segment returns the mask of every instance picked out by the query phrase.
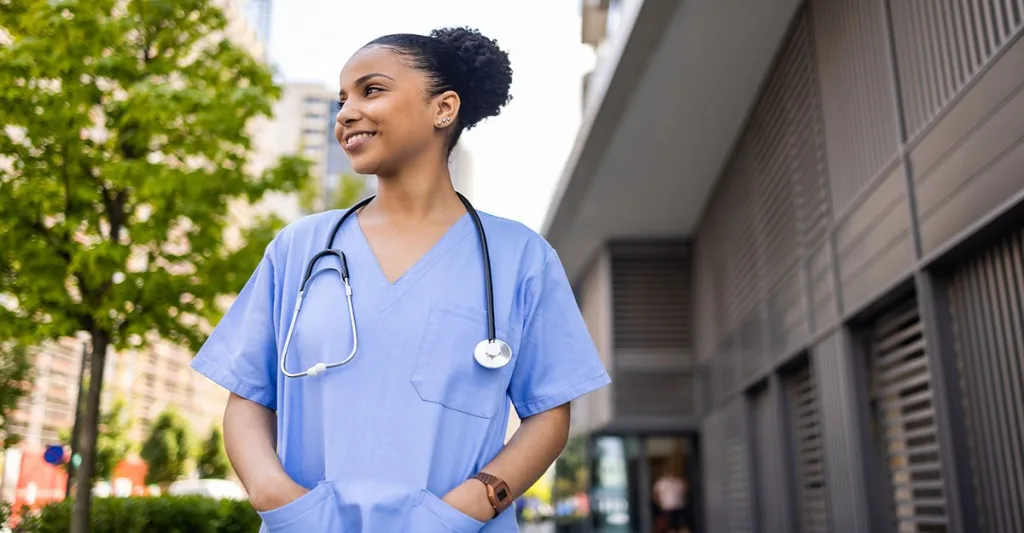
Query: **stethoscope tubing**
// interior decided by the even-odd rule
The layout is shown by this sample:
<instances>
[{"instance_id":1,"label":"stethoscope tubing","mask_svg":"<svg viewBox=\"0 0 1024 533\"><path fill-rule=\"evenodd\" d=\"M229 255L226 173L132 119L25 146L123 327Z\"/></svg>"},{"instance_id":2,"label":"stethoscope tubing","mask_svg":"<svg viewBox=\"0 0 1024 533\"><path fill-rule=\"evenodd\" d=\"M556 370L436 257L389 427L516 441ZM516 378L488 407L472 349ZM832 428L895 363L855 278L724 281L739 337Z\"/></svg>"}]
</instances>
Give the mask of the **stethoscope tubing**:
<instances>
[{"instance_id":1,"label":"stethoscope tubing","mask_svg":"<svg viewBox=\"0 0 1024 533\"><path fill-rule=\"evenodd\" d=\"M376 196L369 196L348 209L333 226L323 249L311 258L304 273L285 340L280 365L280 371L285 377L293 378L318 375L329 369L347 364L355 357L358 347L358 339L347 260L343 252L332 247L339 231L346 220L373 200ZM294 373L287 370L286 363L297 319L310 281L317 275L328 270L333 270L339 273L344 283L353 339L352 349L346 358L333 363L318 363L303 372ZM489 248L482 222L477 212L468 199L460 193L455 192L474 222L481 245L487 312L488 342L492 343L496 342L496 331L491 264L489 254ZM320 259L332 255L338 257L341 267L331 267L314 273L313 270Z\"/></svg>"}]
</instances>

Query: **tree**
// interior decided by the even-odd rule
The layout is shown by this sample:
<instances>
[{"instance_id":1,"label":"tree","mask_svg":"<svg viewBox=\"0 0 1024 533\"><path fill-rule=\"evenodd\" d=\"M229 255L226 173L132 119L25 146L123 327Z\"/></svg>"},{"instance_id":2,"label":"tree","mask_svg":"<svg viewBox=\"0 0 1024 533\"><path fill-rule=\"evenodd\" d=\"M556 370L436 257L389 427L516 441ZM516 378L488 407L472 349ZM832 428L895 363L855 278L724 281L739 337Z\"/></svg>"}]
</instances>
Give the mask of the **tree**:
<instances>
[{"instance_id":1,"label":"tree","mask_svg":"<svg viewBox=\"0 0 1024 533\"><path fill-rule=\"evenodd\" d=\"M309 180L310 162L291 156L256 176L249 168L250 140L247 129L255 117L269 115L280 92L268 67L222 37L227 20L209 0L21 0L0 5L0 160L0 300L14 303L0 306L1 341L17 340L29 346L85 331L90 339L90 383L80 426L82 466L76 471L77 487L87 487L94 474L99 410L107 354L126 348L140 349L161 338L196 350L222 312L216 298L236 293L248 278L281 222L269 216L243 220L244 206L260 202L268 191L292 193ZM88 533L92 491L78 490L74 506L71 533Z\"/></svg>"},{"instance_id":2,"label":"tree","mask_svg":"<svg viewBox=\"0 0 1024 533\"><path fill-rule=\"evenodd\" d=\"M204 443L202 451L198 459L197 464L200 478L205 479L223 479L227 478L232 469L224 447L224 442L222 433L219 427L214 426L209 437Z\"/></svg>"},{"instance_id":3,"label":"tree","mask_svg":"<svg viewBox=\"0 0 1024 533\"><path fill-rule=\"evenodd\" d=\"M169 484L179 479L185 475L189 459L192 455L192 446L190 433L186 422L174 408L166 408L157 418L152 425L150 434L142 445L140 456L147 464L146 484L158 484L165 488Z\"/></svg>"},{"instance_id":4,"label":"tree","mask_svg":"<svg viewBox=\"0 0 1024 533\"><path fill-rule=\"evenodd\" d=\"M109 409L100 416L97 439L95 466L90 485L96 480L109 480L113 477L116 467L129 456L132 446L129 435L132 426L130 414L127 410L127 406L123 398L118 398L112 404ZM70 446L71 440L71 431L62 431L60 440L66 445ZM70 472L71 463L67 463Z\"/></svg>"},{"instance_id":5,"label":"tree","mask_svg":"<svg viewBox=\"0 0 1024 533\"><path fill-rule=\"evenodd\" d=\"M32 360L27 349L23 346L15 343L0 343L0 454L5 450L17 444L21 436L12 434L9 429L10 416L17 407L19 402L28 392L31 386L30 374L32 366ZM0 324L0 332L5 327Z\"/></svg>"}]
</instances>

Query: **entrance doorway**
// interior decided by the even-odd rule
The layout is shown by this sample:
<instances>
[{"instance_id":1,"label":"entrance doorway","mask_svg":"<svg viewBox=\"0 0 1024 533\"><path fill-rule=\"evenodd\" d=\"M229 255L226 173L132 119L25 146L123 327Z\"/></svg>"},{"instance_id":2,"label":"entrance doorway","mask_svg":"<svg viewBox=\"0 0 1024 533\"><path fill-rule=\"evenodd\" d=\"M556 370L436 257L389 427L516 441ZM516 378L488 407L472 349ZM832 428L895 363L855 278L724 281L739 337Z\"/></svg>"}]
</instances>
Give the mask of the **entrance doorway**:
<instances>
[{"instance_id":1,"label":"entrance doorway","mask_svg":"<svg viewBox=\"0 0 1024 533\"><path fill-rule=\"evenodd\" d=\"M594 435L589 447L591 480L589 492L591 503L591 531L598 533L701 533L696 523L697 515L699 476L696 438L694 434L664 435Z\"/></svg>"},{"instance_id":2,"label":"entrance doorway","mask_svg":"<svg viewBox=\"0 0 1024 533\"><path fill-rule=\"evenodd\" d=\"M695 486L692 475L694 454L692 439L685 437L647 437L646 442L646 459L650 477L651 533L695 533L693 522L693 490Z\"/></svg>"}]
</instances>

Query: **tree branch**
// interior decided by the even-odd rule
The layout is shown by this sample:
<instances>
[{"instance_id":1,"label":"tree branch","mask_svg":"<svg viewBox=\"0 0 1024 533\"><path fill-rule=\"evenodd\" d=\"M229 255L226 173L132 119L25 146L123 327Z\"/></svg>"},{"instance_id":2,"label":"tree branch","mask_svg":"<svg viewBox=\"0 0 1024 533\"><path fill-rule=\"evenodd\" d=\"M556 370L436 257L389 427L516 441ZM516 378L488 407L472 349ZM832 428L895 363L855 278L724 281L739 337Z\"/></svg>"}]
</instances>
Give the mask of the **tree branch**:
<instances>
[{"instance_id":1,"label":"tree branch","mask_svg":"<svg viewBox=\"0 0 1024 533\"><path fill-rule=\"evenodd\" d=\"M66 249L67 239L59 240L55 240L54 233L47 228L41 221L33 220L30 224L31 228L47 242L50 246L54 248L55 253L61 258L70 266L72 258L70 253Z\"/></svg>"}]
</instances>

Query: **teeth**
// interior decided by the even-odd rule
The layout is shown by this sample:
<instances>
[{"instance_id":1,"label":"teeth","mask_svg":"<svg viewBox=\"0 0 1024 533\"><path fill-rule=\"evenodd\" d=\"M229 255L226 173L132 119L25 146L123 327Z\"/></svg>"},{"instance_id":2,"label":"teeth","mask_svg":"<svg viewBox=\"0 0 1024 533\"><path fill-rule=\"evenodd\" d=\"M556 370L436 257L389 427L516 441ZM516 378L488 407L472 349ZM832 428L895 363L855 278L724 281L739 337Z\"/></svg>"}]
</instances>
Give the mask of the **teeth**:
<instances>
[{"instance_id":1,"label":"teeth","mask_svg":"<svg viewBox=\"0 0 1024 533\"><path fill-rule=\"evenodd\" d=\"M346 144L351 145L356 142L360 140L370 138L375 134L369 133L360 133L349 137Z\"/></svg>"}]
</instances>

